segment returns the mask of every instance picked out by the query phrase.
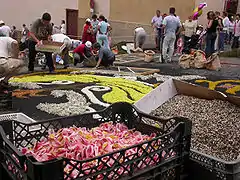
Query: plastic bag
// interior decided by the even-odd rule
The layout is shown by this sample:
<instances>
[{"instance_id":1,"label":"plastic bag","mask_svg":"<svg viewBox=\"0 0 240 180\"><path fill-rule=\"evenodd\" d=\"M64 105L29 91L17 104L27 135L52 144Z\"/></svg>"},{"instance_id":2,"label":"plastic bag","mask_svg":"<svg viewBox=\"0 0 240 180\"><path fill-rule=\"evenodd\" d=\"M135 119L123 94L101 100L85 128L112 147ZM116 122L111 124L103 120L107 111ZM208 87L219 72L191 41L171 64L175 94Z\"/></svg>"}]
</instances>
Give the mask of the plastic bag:
<instances>
[{"instance_id":1,"label":"plastic bag","mask_svg":"<svg viewBox=\"0 0 240 180\"><path fill-rule=\"evenodd\" d=\"M208 58L206 63L205 65L206 69L210 70L219 71L221 68L221 63L219 58L218 53L215 53L213 54Z\"/></svg>"}]
</instances>

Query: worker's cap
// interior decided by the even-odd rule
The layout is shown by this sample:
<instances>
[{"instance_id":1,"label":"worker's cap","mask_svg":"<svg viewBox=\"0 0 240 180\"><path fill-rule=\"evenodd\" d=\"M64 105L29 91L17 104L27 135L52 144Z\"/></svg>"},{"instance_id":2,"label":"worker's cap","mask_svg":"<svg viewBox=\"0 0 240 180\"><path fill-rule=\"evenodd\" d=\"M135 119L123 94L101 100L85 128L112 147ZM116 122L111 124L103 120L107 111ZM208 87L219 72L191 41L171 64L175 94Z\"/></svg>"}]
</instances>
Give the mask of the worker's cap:
<instances>
[{"instance_id":1,"label":"worker's cap","mask_svg":"<svg viewBox=\"0 0 240 180\"><path fill-rule=\"evenodd\" d=\"M91 48L92 47L92 43L89 41L88 40L85 44L85 45L87 48Z\"/></svg>"},{"instance_id":2,"label":"worker's cap","mask_svg":"<svg viewBox=\"0 0 240 180\"><path fill-rule=\"evenodd\" d=\"M3 20L0 20L0 25L5 23L4 22Z\"/></svg>"},{"instance_id":3,"label":"worker's cap","mask_svg":"<svg viewBox=\"0 0 240 180\"><path fill-rule=\"evenodd\" d=\"M92 21L88 18L87 17L86 22L90 22L89 23Z\"/></svg>"}]
</instances>

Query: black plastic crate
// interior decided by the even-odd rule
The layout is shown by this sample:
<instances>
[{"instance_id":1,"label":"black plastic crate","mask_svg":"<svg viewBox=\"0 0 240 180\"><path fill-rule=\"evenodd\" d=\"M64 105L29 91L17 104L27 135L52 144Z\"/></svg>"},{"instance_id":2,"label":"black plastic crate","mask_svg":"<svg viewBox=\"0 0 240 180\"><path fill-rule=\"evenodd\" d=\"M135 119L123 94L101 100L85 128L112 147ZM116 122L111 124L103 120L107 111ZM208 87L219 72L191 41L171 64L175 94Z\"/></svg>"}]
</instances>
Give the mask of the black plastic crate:
<instances>
[{"instance_id":1,"label":"black plastic crate","mask_svg":"<svg viewBox=\"0 0 240 180\"><path fill-rule=\"evenodd\" d=\"M11 110L12 108L12 92L10 91L6 92L0 92L0 109L1 111L6 110Z\"/></svg>"},{"instance_id":2,"label":"black plastic crate","mask_svg":"<svg viewBox=\"0 0 240 180\"><path fill-rule=\"evenodd\" d=\"M11 179L19 180L66 180L71 179L68 174L64 172L64 167L71 165L73 169L78 171L78 177L74 179L86 179L95 180L101 174L107 179L162 179L164 180L179 179L185 162L189 159L191 132L191 122L187 119L178 117L169 119L162 119L145 114L140 112L131 105L127 103L116 103L102 111L75 116L71 117L59 118L31 124L26 124L15 121L4 121L0 123L0 161L4 169L11 177ZM46 162L38 162L32 157L23 155L18 149L35 143L34 142L39 141L42 137L46 137L48 133L48 129L52 129L57 130L61 128L73 126L93 128L104 122L109 122L109 121L125 123L130 129L134 128L139 131L145 134L149 134L155 132L158 136L152 140L124 149L91 159L80 161L61 158ZM99 163L90 169L85 169L81 168L84 163L96 161ZM125 151L136 147L138 152L131 157L125 156ZM148 124L149 121L158 123L158 128ZM151 158L152 165L145 163L146 158ZM114 165L110 167L107 163L110 160L114 160ZM139 164L144 162L146 166L143 170ZM158 159L154 160L154 155L158 155ZM125 173L119 173L121 169ZM99 169L100 165L103 168ZM87 171L90 172L87 176Z\"/></svg>"},{"instance_id":3,"label":"black plastic crate","mask_svg":"<svg viewBox=\"0 0 240 180\"><path fill-rule=\"evenodd\" d=\"M240 180L240 159L237 160L232 162L228 162L202 153L194 150L191 150L190 155L190 159L189 168L190 166L189 175L189 180L236 180Z\"/></svg>"}]
</instances>

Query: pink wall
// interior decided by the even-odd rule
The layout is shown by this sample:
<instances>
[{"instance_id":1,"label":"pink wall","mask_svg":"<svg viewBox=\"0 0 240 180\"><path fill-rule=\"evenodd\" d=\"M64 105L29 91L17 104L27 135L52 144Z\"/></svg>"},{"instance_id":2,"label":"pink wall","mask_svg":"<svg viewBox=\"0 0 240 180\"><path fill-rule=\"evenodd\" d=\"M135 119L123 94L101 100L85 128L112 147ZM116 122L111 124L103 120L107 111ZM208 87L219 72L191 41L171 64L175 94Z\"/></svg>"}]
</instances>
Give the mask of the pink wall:
<instances>
[{"instance_id":1,"label":"pink wall","mask_svg":"<svg viewBox=\"0 0 240 180\"><path fill-rule=\"evenodd\" d=\"M10 26L14 25L18 28L16 29L21 29L23 23L25 23L28 27L36 18L40 18L43 13L45 12L49 12L52 16L52 22L57 25L60 25L61 21L61 20L66 18L66 14L65 9L78 9L78 0L1 0L5 2L0 4L0 20L4 20L6 24Z\"/></svg>"}]
</instances>

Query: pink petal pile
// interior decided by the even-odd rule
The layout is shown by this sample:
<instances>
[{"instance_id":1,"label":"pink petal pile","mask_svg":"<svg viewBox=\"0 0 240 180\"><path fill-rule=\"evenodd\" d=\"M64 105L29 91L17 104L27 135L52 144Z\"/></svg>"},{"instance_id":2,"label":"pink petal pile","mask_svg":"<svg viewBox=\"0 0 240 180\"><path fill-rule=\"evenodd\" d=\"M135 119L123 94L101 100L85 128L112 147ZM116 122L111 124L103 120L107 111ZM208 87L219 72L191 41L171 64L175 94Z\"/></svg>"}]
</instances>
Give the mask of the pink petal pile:
<instances>
[{"instance_id":1,"label":"pink petal pile","mask_svg":"<svg viewBox=\"0 0 240 180\"><path fill-rule=\"evenodd\" d=\"M96 157L97 156L105 154L124 148L138 144L144 141L150 140L156 136L156 134L146 135L142 135L139 131L130 130L123 124L118 123L114 125L111 121L107 123L103 123L98 127L89 130L86 128L80 128L76 127L66 128L61 129L56 132L50 130L47 138L41 141L36 143L33 148L23 148L21 153L28 155L32 155L37 161L41 162L50 160L54 159L58 157L63 157L76 160L83 160Z\"/></svg>"},{"instance_id":2,"label":"pink petal pile","mask_svg":"<svg viewBox=\"0 0 240 180\"><path fill-rule=\"evenodd\" d=\"M128 130L128 127L123 124L119 123L115 124L111 122L107 122L109 123L104 123L97 127L90 129L77 127L65 128L61 129L56 132L50 130L48 137L38 142L31 148L23 148L22 153L26 155L32 155L37 161L41 162L51 160L59 157L63 157L74 160L84 160L92 158L141 143L141 142L150 140L156 137L156 134L151 134L150 136L141 134L140 132L133 129ZM82 170L85 173L79 175L79 171L75 169L72 165L66 165L65 172L70 175L68 177L74 178L96 172L96 170L93 171L92 168L97 166L97 170L99 171L106 168L106 166L111 167L116 160L113 159L108 157L101 158L103 162L98 162L98 160L90 161L82 164ZM121 157L120 162L125 162L132 158L133 159L135 154L140 155L144 153L143 150L140 151L135 148L131 148L126 151L124 157ZM137 165L137 168L141 169L149 165L155 165L160 159L157 153L153 157L154 161L152 161L150 157L144 158L144 160ZM117 172L120 174L127 173L126 169L129 169L129 167L121 167ZM160 139L156 147L147 150L152 152L156 150L160 145ZM116 153L112 156L116 159L120 157L120 153ZM114 179L114 174L110 173L108 176L108 178ZM79 168L80 165L75 161L70 162L75 165ZM104 175L99 175L97 179L103 179ZM143 147L147 147L147 144L144 144ZM172 154L168 156L172 156Z\"/></svg>"}]
</instances>

